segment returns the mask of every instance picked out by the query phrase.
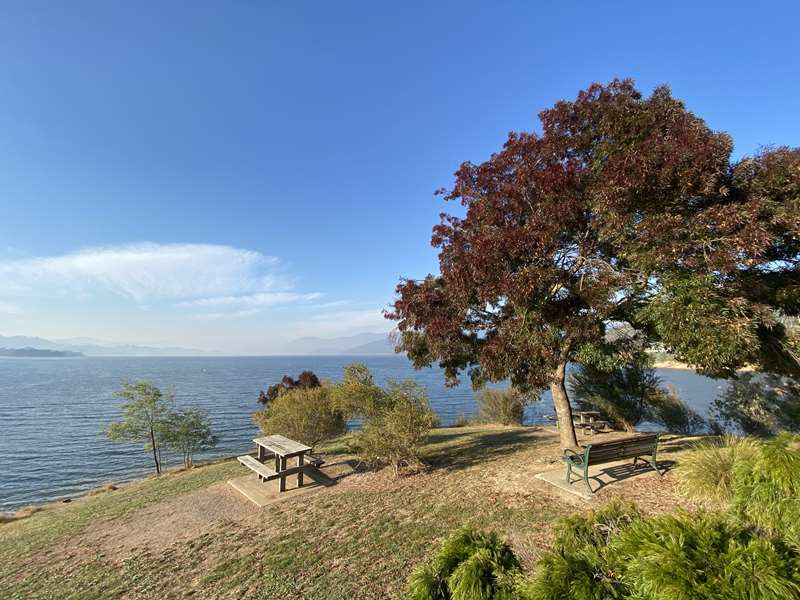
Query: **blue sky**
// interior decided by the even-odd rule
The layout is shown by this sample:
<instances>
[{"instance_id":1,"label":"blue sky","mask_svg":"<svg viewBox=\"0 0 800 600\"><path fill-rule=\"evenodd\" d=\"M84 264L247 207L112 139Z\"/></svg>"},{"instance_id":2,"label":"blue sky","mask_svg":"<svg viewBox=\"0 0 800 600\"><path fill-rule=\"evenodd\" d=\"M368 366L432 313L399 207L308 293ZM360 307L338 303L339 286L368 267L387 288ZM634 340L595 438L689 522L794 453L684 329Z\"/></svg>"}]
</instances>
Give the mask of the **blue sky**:
<instances>
[{"instance_id":1,"label":"blue sky","mask_svg":"<svg viewBox=\"0 0 800 600\"><path fill-rule=\"evenodd\" d=\"M436 255L429 245L430 231L444 205L432 192L449 184L460 161L481 161L502 145L508 131L536 129L538 111L594 82L632 76L644 92L664 82L714 129L729 131L735 140L737 156L754 152L761 144L800 145L800 37L795 33L800 11L794 3L602 2L521 3L416 2L5 3L0 28L0 332L60 338L82 336L144 344L177 345L246 353L279 352L284 341L306 335L334 336L391 328L378 314L391 302L400 275L419 277L436 270Z\"/></svg>"}]
</instances>

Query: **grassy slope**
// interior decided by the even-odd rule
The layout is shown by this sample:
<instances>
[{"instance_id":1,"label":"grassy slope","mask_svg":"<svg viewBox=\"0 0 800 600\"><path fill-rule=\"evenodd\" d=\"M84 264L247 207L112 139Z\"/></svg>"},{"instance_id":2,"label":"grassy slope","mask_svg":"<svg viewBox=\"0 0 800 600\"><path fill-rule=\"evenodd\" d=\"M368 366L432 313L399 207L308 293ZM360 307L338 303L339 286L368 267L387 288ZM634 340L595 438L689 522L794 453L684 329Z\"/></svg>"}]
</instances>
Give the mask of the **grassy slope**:
<instances>
[{"instance_id":1,"label":"grassy slope","mask_svg":"<svg viewBox=\"0 0 800 600\"><path fill-rule=\"evenodd\" d=\"M434 430L424 451L433 468L427 473L393 480L385 473L354 475L338 486L306 497L301 503L286 501L267 508L248 520L220 518L196 536L154 549L141 549L123 560L81 543L93 528L116 527L120 521L134 520L137 526L148 527L147 521L137 522L139 509L153 509L181 495L189 495L243 472L235 461L227 461L132 484L116 491L37 513L27 519L0 527L0 597L5 598L238 598L385 598L403 587L411 567L435 550L432 543L463 523L496 530L511 541L522 560L530 563L546 544L552 519L572 509L542 493L507 491L505 483L521 466L557 453L555 445L528 429L463 428Z\"/></svg>"}]
</instances>

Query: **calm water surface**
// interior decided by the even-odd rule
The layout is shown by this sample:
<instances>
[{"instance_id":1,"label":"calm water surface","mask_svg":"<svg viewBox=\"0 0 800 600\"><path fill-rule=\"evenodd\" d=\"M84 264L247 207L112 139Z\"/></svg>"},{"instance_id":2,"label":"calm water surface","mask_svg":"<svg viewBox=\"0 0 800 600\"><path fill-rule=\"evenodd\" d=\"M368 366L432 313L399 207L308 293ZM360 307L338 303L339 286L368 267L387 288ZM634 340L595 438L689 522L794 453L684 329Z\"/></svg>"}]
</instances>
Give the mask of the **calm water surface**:
<instances>
[{"instance_id":1,"label":"calm water surface","mask_svg":"<svg viewBox=\"0 0 800 600\"><path fill-rule=\"evenodd\" d=\"M404 357L297 356L293 357L142 357L54 359L0 359L0 510L11 510L22 505L72 496L109 481L120 482L151 472L150 457L137 445L110 443L101 432L108 423L120 417L120 400L113 395L124 381L150 380L163 389L175 386L177 404L205 407L221 440L216 450L197 456L199 460L249 451L256 429L250 417L257 408L258 392L287 374L295 375L308 368L322 378L339 379L345 366L356 360L367 363L378 382L410 377L425 386L443 425L449 425L460 416L473 414L477 405L469 384L447 389L440 369L414 370ZM684 370L662 369L658 371L665 383L675 386L687 403L704 416L721 383ZM544 423L543 415L554 413L549 393L539 403L528 408L528 423Z\"/></svg>"}]
</instances>

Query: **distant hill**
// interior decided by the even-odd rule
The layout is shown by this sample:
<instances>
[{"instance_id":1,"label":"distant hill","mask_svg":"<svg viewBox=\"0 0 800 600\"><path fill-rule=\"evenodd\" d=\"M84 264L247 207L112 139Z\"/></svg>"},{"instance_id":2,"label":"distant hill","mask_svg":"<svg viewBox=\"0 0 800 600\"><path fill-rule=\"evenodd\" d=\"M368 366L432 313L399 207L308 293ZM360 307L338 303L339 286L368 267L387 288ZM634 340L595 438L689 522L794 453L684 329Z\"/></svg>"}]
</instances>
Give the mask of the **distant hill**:
<instances>
[{"instance_id":1,"label":"distant hill","mask_svg":"<svg viewBox=\"0 0 800 600\"><path fill-rule=\"evenodd\" d=\"M393 353L393 347L388 338L388 333L363 333L350 336L333 338L306 337L295 340L287 344L285 353L293 355L335 355L358 354L370 355L377 354L388 354Z\"/></svg>"},{"instance_id":2,"label":"distant hill","mask_svg":"<svg viewBox=\"0 0 800 600\"><path fill-rule=\"evenodd\" d=\"M29 347L17 349L9 348L0 348L0 357L22 357L45 358L60 358L83 357L84 355L78 352L43 349Z\"/></svg>"},{"instance_id":3,"label":"distant hill","mask_svg":"<svg viewBox=\"0 0 800 600\"><path fill-rule=\"evenodd\" d=\"M49 340L44 338L23 336L0 336L0 347L13 350L31 349L78 353L87 356L192 356L207 355L208 353L199 350L176 347L153 347L124 344L119 344L84 338L73 340Z\"/></svg>"},{"instance_id":4,"label":"distant hill","mask_svg":"<svg viewBox=\"0 0 800 600\"><path fill-rule=\"evenodd\" d=\"M342 353L344 354L363 355L390 354L394 354L394 344L387 339L383 339L370 342L353 347Z\"/></svg>"}]
</instances>

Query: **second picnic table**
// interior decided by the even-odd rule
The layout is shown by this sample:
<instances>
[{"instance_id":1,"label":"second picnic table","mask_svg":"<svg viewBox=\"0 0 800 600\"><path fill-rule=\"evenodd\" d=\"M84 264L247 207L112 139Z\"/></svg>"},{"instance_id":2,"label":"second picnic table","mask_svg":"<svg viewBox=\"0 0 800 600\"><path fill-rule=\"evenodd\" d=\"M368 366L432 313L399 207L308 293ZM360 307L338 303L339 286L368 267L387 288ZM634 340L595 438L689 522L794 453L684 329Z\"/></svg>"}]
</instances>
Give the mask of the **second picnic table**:
<instances>
[{"instance_id":1,"label":"second picnic table","mask_svg":"<svg viewBox=\"0 0 800 600\"><path fill-rule=\"evenodd\" d=\"M275 472L280 480L279 489L282 493L286 488L286 476L296 473L298 487L302 487L305 464L305 455L311 452L313 448L280 435L270 435L253 439L257 447L257 457L259 462L264 462L270 454L274 456L275 462ZM295 457L297 458L297 467L287 467L287 460Z\"/></svg>"},{"instance_id":2,"label":"second picnic table","mask_svg":"<svg viewBox=\"0 0 800 600\"><path fill-rule=\"evenodd\" d=\"M587 433L599 432L607 427L608 423L605 421L597 420L597 417L601 416L601 413L597 411L578 411L573 413L573 417L577 416L580 420L574 421L574 425L583 429Z\"/></svg>"}]
</instances>

